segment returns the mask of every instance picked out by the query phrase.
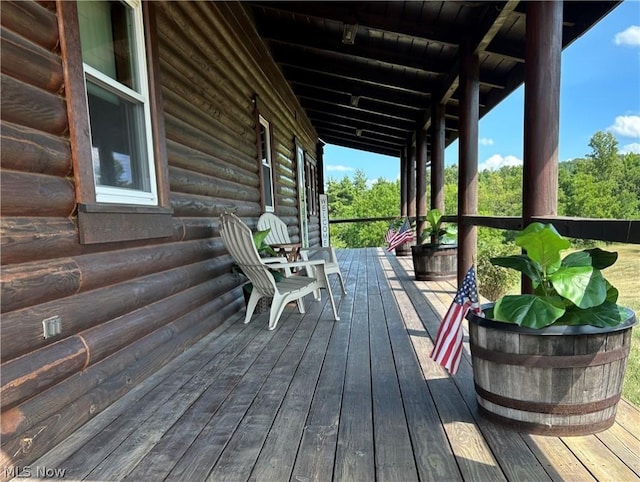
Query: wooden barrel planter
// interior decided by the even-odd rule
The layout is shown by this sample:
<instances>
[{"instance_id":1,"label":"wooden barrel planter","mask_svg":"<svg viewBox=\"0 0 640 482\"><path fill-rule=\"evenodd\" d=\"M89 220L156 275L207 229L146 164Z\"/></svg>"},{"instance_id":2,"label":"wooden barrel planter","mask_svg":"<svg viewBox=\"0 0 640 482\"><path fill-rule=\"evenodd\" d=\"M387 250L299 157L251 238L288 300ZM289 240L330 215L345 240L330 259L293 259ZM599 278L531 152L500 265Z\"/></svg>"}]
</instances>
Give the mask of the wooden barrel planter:
<instances>
[{"instance_id":1,"label":"wooden barrel planter","mask_svg":"<svg viewBox=\"0 0 640 482\"><path fill-rule=\"evenodd\" d=\"M456 278L457 276L457 245L426 244L411 246L413 261L415 279L421 281L433 281Z\"/></svg>"},{"instance_id":2,"label":"wooden barrel planter","mask_svg":"<svg viewBox=\"0 0 640 482\"><path fill-rule=\"evenodd\" d=\"M491 419L529 433L558 436L583 435L599 432L610 427L614 422L630 348L632 326L637 323L634 313L628 309L629 317L624 323L612 328L599 328L591 326L553 326L540 329L531 329L480 317L472 312L468 314L474 381L480 411Z\"/></svg>"},{"instance_id":3,"label":"wooden barrel planter","mask_svg":"<svg viewBox=\"0 0 640 482\"><path fill-rule=\"evenodd\" d=\"M412 245L408 242L400 245L395 248L395 253L397 257L410 256L412 251L412 249L411 251Z\"/></svg>"}]
</instances>

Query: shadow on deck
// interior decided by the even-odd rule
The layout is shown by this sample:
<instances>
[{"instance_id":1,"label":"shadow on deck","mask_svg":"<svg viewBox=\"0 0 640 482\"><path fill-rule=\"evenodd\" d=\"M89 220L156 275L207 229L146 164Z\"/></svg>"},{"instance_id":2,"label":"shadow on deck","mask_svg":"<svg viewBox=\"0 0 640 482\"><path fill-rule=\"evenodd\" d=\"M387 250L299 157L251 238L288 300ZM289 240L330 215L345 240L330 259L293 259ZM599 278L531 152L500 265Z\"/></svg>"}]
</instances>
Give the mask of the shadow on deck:
<instances>
[{"instance_id":1,"label":"shadow on deck","mask_svg":"<svg viewBox=\"0 0 640 482\"><path fill-rule=\"evenodd\" d=\"M345 249L338 254L349 293L340 300L341 322L334 322L325 296L319 304L308 297L306 315L288 307L275 331L267 331L268 314L256 316L249 325L243 325L241 312L99 415L31 466L32 476L39 469L64 471L64 479L156 481L164 480L275 481L472 480L476 481L591 480L640 481L640 411L623 400L619 405L617 423L610 429L597 435L563 438L528 435L495 424L478 415L468 345L458 374L453 378L428 358L437 328L456 290L451 282L413 282L411 259L387 255L382 249ZM341 292L336 284L333 295L338 299Z\"/></svg>"}]
</instances>

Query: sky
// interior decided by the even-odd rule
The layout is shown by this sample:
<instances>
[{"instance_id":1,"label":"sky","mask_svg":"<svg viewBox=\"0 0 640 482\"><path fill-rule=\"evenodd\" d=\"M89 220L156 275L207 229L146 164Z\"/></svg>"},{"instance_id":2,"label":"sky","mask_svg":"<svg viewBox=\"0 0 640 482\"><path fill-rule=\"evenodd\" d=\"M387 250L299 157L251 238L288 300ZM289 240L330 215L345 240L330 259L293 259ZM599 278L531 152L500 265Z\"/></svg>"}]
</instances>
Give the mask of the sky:
<instances>
[{"instance_id":1,"label":"sky","mask_svg":"<svg viewBox=\"0 0 640 482\"><path fill-rule=\"evenodd\" d=\"M585 156L591 152L589 141L597 131L612 132L618 141L620 153L640 152L640 0L626 0L563 51L561 71L560 132L559 160L564 161ZM506 165L522 165L523 152L524 86L520 87L480 120L478 154L479 170L499 168ZM341 179L345 176L352 177L356 170L363 170L370 183L381 177L390 180L399 179L400 159L326 144L324 151L325 179ZM446 166L458 163L458 141L446 148L445 161Z\"/></svg>"}]
</instances>

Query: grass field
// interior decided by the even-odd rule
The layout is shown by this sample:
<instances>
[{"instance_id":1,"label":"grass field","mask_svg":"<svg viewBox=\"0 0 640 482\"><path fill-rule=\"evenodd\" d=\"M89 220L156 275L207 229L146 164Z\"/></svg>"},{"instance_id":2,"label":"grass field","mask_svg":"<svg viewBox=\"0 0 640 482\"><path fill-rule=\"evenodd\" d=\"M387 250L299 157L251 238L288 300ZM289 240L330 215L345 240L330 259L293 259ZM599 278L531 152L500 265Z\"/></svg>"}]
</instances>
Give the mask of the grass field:
<instances>
[{"instance_id":1,"label":"grass field","mask_svg":"<svg viewBox=\"0 0 640 482\"><path fill-rule=\"evenodd\" d=\"M612 266L604 270L603 273L607 280L619 290L618 304L628 307L635 311L637 317L640 316L640 245L624 244L615 244L607 246L602 246L602 249L618 252L618 261ZM623 396L635 405L640 407L640 326L636 326L633 330L631 351L623 387Z\"/></svg>"}]
</instances>

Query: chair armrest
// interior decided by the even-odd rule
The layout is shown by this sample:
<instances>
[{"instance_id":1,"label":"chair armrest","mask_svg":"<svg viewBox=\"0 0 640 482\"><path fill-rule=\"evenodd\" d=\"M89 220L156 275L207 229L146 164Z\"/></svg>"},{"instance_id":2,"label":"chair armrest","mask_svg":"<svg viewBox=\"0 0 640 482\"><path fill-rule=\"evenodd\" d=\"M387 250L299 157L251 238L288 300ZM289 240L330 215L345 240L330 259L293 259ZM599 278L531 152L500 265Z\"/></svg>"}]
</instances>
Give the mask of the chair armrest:
<instances>
[{"instance_id":1,"label":"chair armrest","mask_svg":"<svg viewBox=\"0 0 640 482\"><path fill-rule=\"evenodd\" d=\"M265 258L261 258L262 262L266 264L275 263L284 263L288 262L287 258L285 257L267 257Z\"/></svg>"},{"instance_id":2,"label":"chair armrest","mask_svg":"<svg viewBox=\"0 0 640 482\"><path fill-rule=\"evenodd\" d=\"M309 260L307 261L288 262L278 263L274 263L274 267L281 268L279 267L288 268L293 268L298 267L303 268L311 266L324 265L326 260Z\"/></svg>"}]
</instances>

